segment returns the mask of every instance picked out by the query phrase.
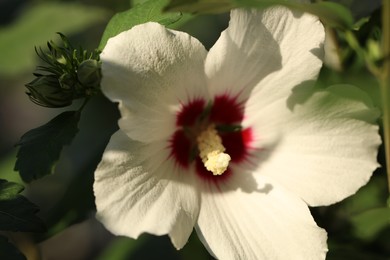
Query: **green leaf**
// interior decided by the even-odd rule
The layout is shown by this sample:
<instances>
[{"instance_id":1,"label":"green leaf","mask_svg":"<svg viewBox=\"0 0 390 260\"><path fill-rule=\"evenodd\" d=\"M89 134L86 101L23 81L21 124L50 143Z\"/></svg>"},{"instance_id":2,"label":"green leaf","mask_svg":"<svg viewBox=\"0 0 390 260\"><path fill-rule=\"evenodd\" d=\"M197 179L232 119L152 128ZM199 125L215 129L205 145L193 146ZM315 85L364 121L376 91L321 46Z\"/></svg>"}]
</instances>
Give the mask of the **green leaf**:
<instances>
[{"instance_id":1,"label":"green leaf","mask_svg":"<svg viewBox=\"0 0 390 260\"><path fill-rule=\"evenodd\" d=\"M19 184L6 181L0 179L0 201L7 200L15 199L18 195L19 196L18 194L24 190L24 187L23 186Z\"/></svg>"},{"instance_id":2,"label":"green leaf","mask_svg":"<svg viewBox=\"0 0 390 260\"><path fill-rule=\"evenodd\" d=\"M52 173L54 169L54 165L58 160L63 146L70 144L72 140L78 131L77 125L81 114L77 111L67 111L59 115L46 124L35 129L31 130L23 135L17 145L20 146L17 156L17 160L14 169L19 172L23 181L28 182L43 177Z\"/></svg>"},{"instance_id":3,"label":"green leaf","mask_svg":"<svg viewBox=\"0 0 390 260\"><path fill-rule=\"evenodd\" d=\"M18 183L22 183L22 181L19 175L14 173L14 167L16 160L16 151L15 149L10 153L5 155L0 158L0 178L9 180L10 181Z\"/></svg>"},{"instance_id":4,"label":"green leaf","mask_svg":"<svg viewBox=\"0 0 390 260\"><path fill-rule=\"evenodd\" d=\"M4 259L21 260L25 260L27 259L14 245L10 243L6 237L2 236L0 236L0 259Z\"/></svg>"},{"instance_id":5,"label":"green leaf","mask_svg":"<svg viewBox=\"0 0 390 260\"><path fill-rule=\"evenodd\" d=\"M150 0L130 0L131 7L132 6L134 6L145 3L146 2Z\"/></svg>"},{"instance_id":6,"label":"green leaf","mask_svg":"<svg viewBox=\"0 0 390 260\"><path fill-rule=\"evenodd\" d=\"M341 5L336 3L330 2L317 2L319 3L307 4L296 4L292 5L293 8L316 15L327 25L331 27L335 27L343 29L352 29L354 21L351 13L348 9Z\"/></svg>"},{"instance_id":7,"label":"green leaf","mask_svg":"<svg viewBox=\"0 0 390 260\"><path fill-rule=\"evenodd\" d=\"M173 24L179 21L182 17L182 13L163 13L162 8L167 4L167 0L150 0L138 5L124 12L119 13L112 17L107 26L103 34L99 47L100 50L104 48L109 38L113 37L124 31L128 30L134 26L140 24L148 22L157 22L163 25L168 26Z\"/></svg>"},{"instance_id":8,"label":"green leaf","mask_svg":"<svg viewBox=\"0 0 390 260\"><path fill-rule=\"evenodd\" d=\"M232 9L236 6L233 0L171 0L165 8L166 11L179 11L193 13L205 13L203 14L211 13L209 14L216 13L220 13L227 12Z\"/></svg>"},{"instance_id":9,"label":"green leaf","mask_svg":"<svg viewBox=\"0 0 390 260\"><path fill-rule=\"evenodd\" d=\"M94 24L105 21L108 17L108 13L105 9L74 3L65 3L52 0L49 4L47 2L27 8L14 23L7 27L0 28L0 48L2 51L0 62L0 74L13 76L20 73L33 70L36 64L36 60L34 46L41 46L57 32L61 32L69 35L85 30Z\"/></svg>"},{"instance_id":10,"label":"green leaf","mask_svg":"<svg viewBox=\"0 0 390 260\"><path fill-rule=\"evenodd\" d=\"M345 29L352 28L353 24L353 18L349 10L339 4L331 2L320 2L311 4L305 3L298 3L291 0L209 0L211 1L203 0L171 0L164 10L170 11L179 11L195 13L217 13L226 12L231 9L240 7L253 8L266 8L275 5L281 5L290 8L313 14L319 17L323 22L332 27L337 27Z\"/></svg>"},{"instance_id":11,"label":"green leaf","mask_svg":"<svg viewBox=\"0 0 390 260\"><path fill-rule=\"evenodd\" d=\"M20 184L9 182L5 180L0 179L0 230L4 231L8 231L37 232L42 232L46 230L46 229L42 221L35 215L39 210L37 206L26 199L26 198L19 194L24 188Z\"/></svg>"}]
</instances>

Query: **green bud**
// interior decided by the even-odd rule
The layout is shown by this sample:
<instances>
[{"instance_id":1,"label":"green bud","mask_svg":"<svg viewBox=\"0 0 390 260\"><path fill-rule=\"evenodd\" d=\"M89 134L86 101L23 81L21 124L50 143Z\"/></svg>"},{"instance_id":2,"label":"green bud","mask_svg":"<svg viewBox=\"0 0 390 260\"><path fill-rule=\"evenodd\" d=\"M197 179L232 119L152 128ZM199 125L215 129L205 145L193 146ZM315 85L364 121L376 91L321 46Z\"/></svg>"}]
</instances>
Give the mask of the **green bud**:
<instances>
[{"instance_id":1,"label":"green bud","mask_svg":"<svg viewBox=\"0 0 390 260\"><path fill-rule=\"evenodd\" d=\"M99 56L100 52L96 50L90 53L81 48L75 49L70 43L64 35L59 33L62 40L62 46L58 46L49 40L48 45L48 52L45 52L41 49L36 48L37 54L45 64L37 67L38 73L34 74L37 78L25 86L29 89L27 93L32 101L39 105L49 107L63 107L71 104L74 99L85 98L89 97L98 93L102 76L101 74Z\"/></svg>"},{"instance_id":2,"label":"green bud","mask_svg":"<svg viewBox=\"0 0 390 260\"><path fill-rule=\"evenodd\" d=\"M75 82L75 81L71 75L67 73L63 73L59 79L59 83L61 87L62 88L66 90L70 90L74 88Z\"/></svg>"},{"instance_id":3,"label":"green bud","mask_svg":"<svg viewBox=\"0 0 390 260\"><path fill-rule=\"evenodd\" d=\"M50 75L40 75L31 82L26 85L28 90L27 95L29 96L30 100L39 105L47 107L55 108L68 106L72 103L73 95L71 90L62 88L56 76Z\"/></svg>"},{"instance_id":4,"label":"green bud","mask_svg":"<svg viewBox=\"0 0 390 260\"><path fill-rule=\"evenodd\" d=\"M96 60L90 59L89 59L82 62L81 63L78 68L77 75L79 82L84 86L88 88L98 88L100 84L101 78L102 78L100 66L100 62Z\"/></svg>"}]
</instances>

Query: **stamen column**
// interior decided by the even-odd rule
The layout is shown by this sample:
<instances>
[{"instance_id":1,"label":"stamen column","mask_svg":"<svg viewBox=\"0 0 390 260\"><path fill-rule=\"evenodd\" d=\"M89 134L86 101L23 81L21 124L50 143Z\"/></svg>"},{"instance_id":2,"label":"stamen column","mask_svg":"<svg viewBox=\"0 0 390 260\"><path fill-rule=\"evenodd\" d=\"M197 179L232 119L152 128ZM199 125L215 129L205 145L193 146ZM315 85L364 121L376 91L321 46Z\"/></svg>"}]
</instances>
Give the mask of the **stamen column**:
<instances>
[{"instance_id":1,"label":"stamen column","mask_svg":"<svg viewBox=\"0 0 390 260\"><path fill-rule=\"evenodd\" d=\"M199 155L201 158L204 165L208 171L210 171L215 175L220 175L224 173L228 167L231 158L228 154L223 152L226 150L222 143L222 140L217 131L214 125L209 125L207 129L200 133L200 134L197 138L198 147L199 151Z\"/></svg>"}]
</instances>

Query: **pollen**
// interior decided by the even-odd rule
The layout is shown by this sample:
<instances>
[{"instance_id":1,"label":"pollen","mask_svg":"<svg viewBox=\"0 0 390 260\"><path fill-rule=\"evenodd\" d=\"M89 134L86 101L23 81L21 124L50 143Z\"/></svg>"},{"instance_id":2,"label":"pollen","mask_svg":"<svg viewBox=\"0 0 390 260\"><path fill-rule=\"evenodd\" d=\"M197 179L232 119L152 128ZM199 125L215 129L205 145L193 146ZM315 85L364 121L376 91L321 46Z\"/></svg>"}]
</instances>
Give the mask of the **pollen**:
<instances>
[{"instance_id":1,"label":"pollen","mask_svg":"<svg viewBox=\"0 0 390 260\"><path fill-rule=\"evenodd\" d=\"M197 142L199 151L199 155L203 163L207 170L212 172L214 176L215 175L220 175L224 173L228 167L231 158L228 154L223 152L226 150L222 143L222 140L217 131L214 125L210 125L208 128L201 132L197 138Z\"/></svg>"}]
</instances>

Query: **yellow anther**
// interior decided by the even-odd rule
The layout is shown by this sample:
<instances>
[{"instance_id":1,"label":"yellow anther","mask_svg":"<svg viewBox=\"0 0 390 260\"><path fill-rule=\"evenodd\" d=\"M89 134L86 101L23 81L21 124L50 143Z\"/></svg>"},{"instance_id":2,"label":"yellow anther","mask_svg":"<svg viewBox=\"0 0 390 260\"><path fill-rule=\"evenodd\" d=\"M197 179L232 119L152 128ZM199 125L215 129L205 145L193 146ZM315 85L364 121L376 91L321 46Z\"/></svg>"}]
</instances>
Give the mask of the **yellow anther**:
<instances>
[{"instance_id":1,"label":"yellow anther","mask_svg":"<svg viewBox=\"0 0 390 260\"><path fill-rule=\"evenodd\" d=\"M226 170L232 157L225 153L224 154L225 148L222 143L222 140L217 131L214 125L210 125L209 127L202 132L197 138L198 148L200 153L199 155L207 170L212 172L214 176L215 175L219 175L223 174Z\"/></svg>"}]
</instances>

